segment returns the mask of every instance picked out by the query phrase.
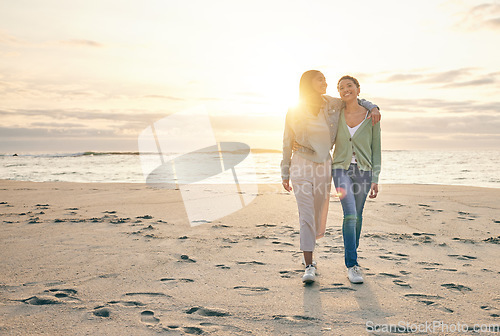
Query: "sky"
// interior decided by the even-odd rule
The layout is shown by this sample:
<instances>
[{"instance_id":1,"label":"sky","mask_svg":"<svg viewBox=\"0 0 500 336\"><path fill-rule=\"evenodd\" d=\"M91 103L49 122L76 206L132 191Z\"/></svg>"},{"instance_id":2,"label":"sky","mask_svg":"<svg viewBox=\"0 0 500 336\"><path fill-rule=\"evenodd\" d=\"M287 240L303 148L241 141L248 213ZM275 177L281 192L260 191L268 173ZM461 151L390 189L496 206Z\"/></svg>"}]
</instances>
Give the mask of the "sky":
<instances>
[{"instance_id":1,"label":"sky","mask_svg":"<svg viewBox=\"0 0 500 336\"><path fill-rule=\"evenodd\" d=\"M99 151L138 151L138 135L151 124L169 115L202 106L208 112L216 141L244 142L253 148L281 149L284 120L288 108L297 101L299 79L302 73L311 69L323 71L329 84L327 94L337 97L336 83L341 76L348 74L357 77L361 84L361 96L381 106L382 147L387 150L498 150L500 146L500 1L472 0L368 1L306 0L236 0L188 1L152 0L131 1L103 0L0 1L0 153L40 153Z\"/></svg>"}]
</instances>

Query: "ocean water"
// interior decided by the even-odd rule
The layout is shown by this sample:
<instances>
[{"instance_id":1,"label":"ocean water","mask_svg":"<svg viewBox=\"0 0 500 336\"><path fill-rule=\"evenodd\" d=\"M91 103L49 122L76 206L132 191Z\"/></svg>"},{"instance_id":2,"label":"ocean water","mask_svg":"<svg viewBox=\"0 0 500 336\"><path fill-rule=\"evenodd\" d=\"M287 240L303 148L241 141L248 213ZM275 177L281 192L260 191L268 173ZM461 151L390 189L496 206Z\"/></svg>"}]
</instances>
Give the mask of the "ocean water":
<instances>
[{"instance_id":1,"label":"ocean water","mask_svg":"<svg viewBox=\"0 0 500 336\"><path fill-rule=\"evenodd\" d=\"M60 154L21 154L17 156L10 154L0 154L0 179L43 182L48 181L87 182L117 182L144 183L152 167L147 168L159 158L154 155L140 155L136 153L105 153L88 152L84 153ZM382 151L382 171L380 177L380 184L427 184L458 185L500 188L500 151ZM239 183L281 183L280 174L281 153L274 151L265 151L259 150L251 154L235 166L225 168L225 173L218 174L197 183L226 183L236 177ZM219 159L218 153L198 153L196 157L189 157L189 166L194 167L190 173L206 176L207 166L203 163ZM175 157L176 153L171 153L170 158ZM233 153L225 153L226 156Z\"/></svg>"}]
</instances>

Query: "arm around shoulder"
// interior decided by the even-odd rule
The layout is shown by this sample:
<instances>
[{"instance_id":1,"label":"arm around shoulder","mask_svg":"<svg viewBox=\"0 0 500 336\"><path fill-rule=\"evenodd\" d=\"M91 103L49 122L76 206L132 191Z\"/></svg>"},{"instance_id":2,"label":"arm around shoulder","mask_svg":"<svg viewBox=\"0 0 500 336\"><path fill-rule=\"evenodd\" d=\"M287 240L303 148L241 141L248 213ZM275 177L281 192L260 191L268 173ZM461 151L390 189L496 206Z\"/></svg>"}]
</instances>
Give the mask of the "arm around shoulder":
<instances>
[{"instance_id":1,"label":"arm around shoulder","mask_svg":"<svg viewBox=\"0 0 500 336\"><path fill-rule=\"evenodd\" d=\"M365 108L370 111L372 111L374 108L379 109L379 107L371 102L364 99L359 99L358 97L358 104L359 104Z\"/></svg>"}]
</instances>

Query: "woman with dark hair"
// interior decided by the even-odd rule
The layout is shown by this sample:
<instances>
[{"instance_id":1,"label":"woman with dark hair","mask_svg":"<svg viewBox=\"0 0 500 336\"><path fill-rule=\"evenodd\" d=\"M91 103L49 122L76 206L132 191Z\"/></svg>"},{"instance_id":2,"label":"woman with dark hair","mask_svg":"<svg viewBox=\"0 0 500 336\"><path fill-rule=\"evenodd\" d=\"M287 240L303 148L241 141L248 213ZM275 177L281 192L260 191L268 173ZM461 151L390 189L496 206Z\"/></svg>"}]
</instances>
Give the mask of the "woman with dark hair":
<instances>
[{"instance_id":1,"label":"woman with dark hair","mask_svg":"<svg viewBox=\"0 0 500 336\"><path fill-rule=\"evenodd\" d=\"M300 79L299 90L300 101L297 107L289 109L286 118L283 142L283 157L281 165L282 184L286 191L292 191L290 184L291 179L299 211L300 233L300 248L303 252L304 262L306 269L301 281L307 283L314 282L316 275L316 266L313 262L313 252L315 247L316 239L323 237L325 232L331 185L331 158L330 151L335 141L338 126L339 112L343 104L342 100L325 95L327 86L324 75L316 70L311 70L304 73ZM377 122L381 119L377 107L368 101L362 100L360 104L373 112L373 122Z\"/></svg>"},{"instance_id":2,"label":"woman with dark hair","mask_svg":"<svg viewBox=\"0 0 500 336\"><path fill-rule=\"evenodd\" d=\"M373 125L367 119L369 112L365 107L359 104L357 97L360 92L360 85L356 78L349 76L344 76L338 81L337 89L344 104L340 110L340 117L332 167L332 173L337 192L340 196L344 216L342 229L343 235L345 259L345 264L348 269L348 278L353 283L363 283L363 278L357 260L357 253L362 225L362 217L364 205L368 194L370 198L375 198L378 193L378 179L381 168L381 135L380 124Z\"/></svg>"}]
</instances>

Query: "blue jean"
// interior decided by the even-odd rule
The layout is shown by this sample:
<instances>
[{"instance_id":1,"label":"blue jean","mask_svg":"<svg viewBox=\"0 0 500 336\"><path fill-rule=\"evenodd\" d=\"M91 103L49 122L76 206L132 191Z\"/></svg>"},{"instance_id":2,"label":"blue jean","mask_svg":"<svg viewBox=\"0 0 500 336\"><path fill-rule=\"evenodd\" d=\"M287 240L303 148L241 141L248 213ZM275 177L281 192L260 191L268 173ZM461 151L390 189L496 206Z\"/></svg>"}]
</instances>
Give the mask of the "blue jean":
<instances>
[{"instance_id":1,"label":"blue jean","mask_svg":"<svg viewBox=\"0 0 500 336\"><path fill-rule=\"evenodd\" d=\"M335 186L340 196L344 216L342 229L345 254L345 264L348 268L357 265L357 249L359 245L359 241L362 225L362 218L363 210L366 199L371 187L372 172L359 170L357 164L350 164L348 170L340 169L332 169L332 175Z\"/></svg>"}]
</instances>

